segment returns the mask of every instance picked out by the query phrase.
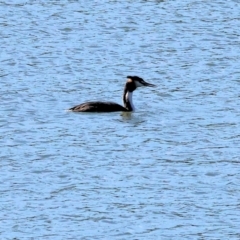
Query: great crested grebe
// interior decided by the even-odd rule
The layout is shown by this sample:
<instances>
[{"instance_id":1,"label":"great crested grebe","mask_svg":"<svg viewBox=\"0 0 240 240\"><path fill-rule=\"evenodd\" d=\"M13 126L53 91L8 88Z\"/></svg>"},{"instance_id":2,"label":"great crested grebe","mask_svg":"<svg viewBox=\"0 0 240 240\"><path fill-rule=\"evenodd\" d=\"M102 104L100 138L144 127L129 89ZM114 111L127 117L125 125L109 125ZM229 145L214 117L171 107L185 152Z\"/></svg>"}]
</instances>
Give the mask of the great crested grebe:
<instances>
[{"instance_id":1,"label":"great crested grebe","mask_svg":"<svg viewBox=\"0 0 240 240\"><path fill-rule=\"evenodd\" d=\"M69 111L78 112L117 112L115 111L129 112L134 111L134 107L132 99L133 91L139 87L145 87L143 86L150 87L155 87L155 85L145 82L142 78L135 76L127 76L127 80L125 86L123 94L123 101L124 107L116 103L112 102L108 102L96 101L83 103L79 105L73 107L69 109Z\"/></svg>"}]
</instances>

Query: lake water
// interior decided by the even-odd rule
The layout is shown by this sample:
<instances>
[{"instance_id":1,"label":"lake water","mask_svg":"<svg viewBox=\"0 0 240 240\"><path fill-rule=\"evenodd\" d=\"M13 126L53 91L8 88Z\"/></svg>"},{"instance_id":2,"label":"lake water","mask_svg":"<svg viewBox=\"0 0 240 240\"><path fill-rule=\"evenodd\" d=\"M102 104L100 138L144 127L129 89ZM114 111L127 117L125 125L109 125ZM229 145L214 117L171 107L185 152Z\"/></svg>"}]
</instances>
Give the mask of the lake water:
<instances>
[{"instance_id":1,"label":"lake water","mask_svg":"<svg viewBox=\"0 0 240 240\"><path fill-rule=\"evenodd\" d=\"M32 239L136 239L158 239L162 240L177 239L240 239L240 166L240 92L240 32L240 4L235 0L198 1L194 0L174 1L115 1L111 0L97 1L14 1L0 1L0 79L1 83L0 148L0 185L0 238L13 240ZM158 86L157 88L142 88L134 92L134 101L136 112L129 114L115 113L93 114L77 114L65 111L70 107L89 100L108 100L121 103L123 89L127 75L137 75Z\"/></svg>"}]
</instances>

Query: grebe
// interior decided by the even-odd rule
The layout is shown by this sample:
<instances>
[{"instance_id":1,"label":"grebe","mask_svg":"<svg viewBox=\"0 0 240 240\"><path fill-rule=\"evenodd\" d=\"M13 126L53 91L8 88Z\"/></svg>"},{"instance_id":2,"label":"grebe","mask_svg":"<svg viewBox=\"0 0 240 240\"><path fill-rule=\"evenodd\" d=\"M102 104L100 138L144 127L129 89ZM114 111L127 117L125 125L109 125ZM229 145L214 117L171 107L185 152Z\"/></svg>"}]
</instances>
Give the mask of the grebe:
<instances>
[{"instance_id":1,"label":"grebe","mask_svg":"<svg viewBox=\"0 0 240 240\"><path fill-rule=\"evenodd\" d=\"M135 76L127 76L127 82L126 82L123 94L123 101L124 107L116 103L112 102L98 102L100 101L82 103L82 104L73 107L69 109L69 111L78 112L113 112L118 111L129 112L134 111L134 108L132 98L133 92L136 88L144 86L153 87L155 87L155 85L145 82L142 78Z\"/></svg>"}]
</instances>

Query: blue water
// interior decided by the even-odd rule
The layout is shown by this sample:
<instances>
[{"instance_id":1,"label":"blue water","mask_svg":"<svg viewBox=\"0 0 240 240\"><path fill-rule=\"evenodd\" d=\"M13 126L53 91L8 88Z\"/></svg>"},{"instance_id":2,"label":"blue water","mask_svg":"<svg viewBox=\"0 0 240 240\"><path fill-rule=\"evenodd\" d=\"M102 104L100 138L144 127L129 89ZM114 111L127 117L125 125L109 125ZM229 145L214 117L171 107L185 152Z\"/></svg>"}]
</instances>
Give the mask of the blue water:
<instances>
[{"instance_id":1,"label":"blue water","mask_svg":"<svg viewBox=\"0 0 240 240\"><path fill-rule=\"evenodd\" d=\"M0 1L0 82L1 109L0 120L0 185L0 239L124 239L200 239L240 239L240 212L239 208L240 192L240 128L239 124L240 114L239 90L240 80L239 64L240 60L240 7L237 1L135 1L62 1ZM136 112L129 114L115 113L93 114L75 114L65 110L87 100L108 100L121 103L123 89L127 75L137 75L159 87L137 89L133 95Z\"/></svg>"}]
</instances>

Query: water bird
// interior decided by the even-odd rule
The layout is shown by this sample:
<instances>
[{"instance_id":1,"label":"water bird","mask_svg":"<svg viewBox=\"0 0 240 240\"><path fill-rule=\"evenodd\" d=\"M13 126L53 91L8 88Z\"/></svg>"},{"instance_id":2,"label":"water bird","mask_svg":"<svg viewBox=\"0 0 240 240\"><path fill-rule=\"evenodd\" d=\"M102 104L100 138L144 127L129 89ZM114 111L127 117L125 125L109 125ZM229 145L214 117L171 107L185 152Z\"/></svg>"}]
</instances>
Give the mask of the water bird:
<instances>
[{"instance_id":1,"label":"water bird","mask_svg":"<svg viewBox=\"0 0 240 240\"><path fill-rule=\"evenodd\" d=\"M139 87L155 87L155 85L153 84L148 83L141 78L137 76L127 76L127 80L124 88L123 95L123 102L124 106L122 106L118 104L113 102L109 102L95 101L83 103L81 104L68 109L69 111L78 112L117 112L115 111L129 112L134 111L133 98L133 91L137 89Z\"/></svg>"}]
</instances>

